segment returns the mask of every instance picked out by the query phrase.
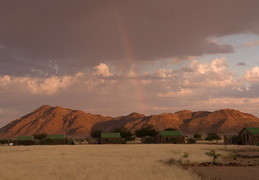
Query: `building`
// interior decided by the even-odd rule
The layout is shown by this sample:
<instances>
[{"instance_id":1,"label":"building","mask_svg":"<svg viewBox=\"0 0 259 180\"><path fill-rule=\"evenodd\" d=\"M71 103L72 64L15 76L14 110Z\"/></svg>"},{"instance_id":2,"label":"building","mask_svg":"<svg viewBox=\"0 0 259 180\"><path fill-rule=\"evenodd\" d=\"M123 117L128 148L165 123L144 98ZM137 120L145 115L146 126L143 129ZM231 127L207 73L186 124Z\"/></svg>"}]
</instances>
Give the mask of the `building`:
<instances>
[{"instance_id":1,"label":"building","mask_svg":"<svg viewBox=\"0 0 259 180\"><path fill-rule=\"evenodd\" d=\"M67 138L66 140L65 135L61 135L63 134L59 135L48 135L47 138L46 138L49 144L57 145L62 144L67 144Z\"/></svg>"},{"instance_id":2,"label":"building","mask_svg":"<svg viewBox=\"0 0 259 180\"><path fill-rule=\"evenodd\" d=\"M33 136L18 136L14 142L15 145L33 145L34 143Z\"/></svg>"},{"instance_id":3,"label":"building","mask_svg":"<svg viewBox=\"0 0 259 180\"><path fill-rule=\"evenodd\" d=\"M179 144L177 143L184 144L185 142L185 138L183 134L178 130L172 130L168 131L159 131L156 137L156 143L170 143Z\"/></svg>"},{"instance_id":4,"label":"building","mask_svg":"<svg viewBox=\"0 0 259 180\"><path fill-rule=\"evenodd\" d=\"M245 145L255 145L259 144L259 127L246 127L240 131L239 135L241 136L242 140L242 144Z\"/></svg>"},{"instance_id":5,"label":"building","mask_svg":"<svg viewBox=\"0 0 259 180\"><path fill-rule=\"evenodd\" d=\"M100 143L103 144L121 144L123 142L121 137L120 133L101 133L101 139Z\"/></svg>"}]
</instances>

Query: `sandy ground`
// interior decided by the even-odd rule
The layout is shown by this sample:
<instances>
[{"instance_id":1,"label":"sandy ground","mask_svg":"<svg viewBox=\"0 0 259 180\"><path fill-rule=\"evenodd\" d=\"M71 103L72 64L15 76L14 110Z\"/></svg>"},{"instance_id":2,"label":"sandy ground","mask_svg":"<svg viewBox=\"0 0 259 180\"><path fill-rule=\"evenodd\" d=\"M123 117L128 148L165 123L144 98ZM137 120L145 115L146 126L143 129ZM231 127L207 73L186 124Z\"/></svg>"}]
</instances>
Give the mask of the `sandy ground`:
<instances>
[{"instance_id":1,"label":"sandy ground","mask_svg":"<svg viewBox=\"0 0 259 180\"><path fill-rule=\"evenodd\" d=\"M72 146L68 145L38 146L0 146L0 159L1 163L0 170L0 180L5 179L16 180L44 180L48 179L53 180L119 180L156 180L160 179L167 180L201 180L208 179L194 173L193 170L200 172L212 179L232 180L247 179L259 180L259 166L253 167L197 167L185 169L177 165L172 164L168 165L165 162L171 159L186 161L198 164L204 162L211 162L211 158L204 153L214 150L222 155L222 163L232 161L236 150L251 156L256 156L259 151L259 146L231 146L217 145L195 144L122 144L120 145L78 145ZM246 158L238 157L235 161L245 163L259 161L254 158ZM183 158L183 154L188 154L188 157Z\"/></svg>"},{"instance_id":2,"label":"sandy ground","mask_svg":"<svg viewBox=\"0 0 259 180\"><path fill-rule=\"evenodd\" d=\"M213 166L207 167L201 166L199 167L193 167L192 169L196 172L201 173L211 178L211 179L222 180L259 180L259 166L252 167L248 167L220 166ZM236 157L236 159L230 158L222 158L222 163L229 163L231 162L240 164L244 165L249 164L259 164L259 158L255 157L256 158L250 158ZM254 156L259 156L259 151L244 151L240 152L236 152L241 155Z\"/></svg>"},{"instance_id":3,"label":"sandy ground","mask_svg":"<svg viewBox=\"0 0 259 180\"><path fill-rule=\"evenodd\" d=\"M247 180L251 179L254 180L258 180L259 178L259 167L228 167L224 166L226 167L195 167L192 169L196 172L198 172L208 176L209 177L213 179L220 180Z\"/></svg>"},{"instance_id":4,"label":"sandy ground","mask_svg":"<svg viewBox=\"0 0 259 180\"><path fill-rule=\"evenodd\" d=\"M196 172L198 172L208 176L209 177L213 179L220 180L259 180L259 167L195 167L192 169Z\"/></svg>"}]
</instances>

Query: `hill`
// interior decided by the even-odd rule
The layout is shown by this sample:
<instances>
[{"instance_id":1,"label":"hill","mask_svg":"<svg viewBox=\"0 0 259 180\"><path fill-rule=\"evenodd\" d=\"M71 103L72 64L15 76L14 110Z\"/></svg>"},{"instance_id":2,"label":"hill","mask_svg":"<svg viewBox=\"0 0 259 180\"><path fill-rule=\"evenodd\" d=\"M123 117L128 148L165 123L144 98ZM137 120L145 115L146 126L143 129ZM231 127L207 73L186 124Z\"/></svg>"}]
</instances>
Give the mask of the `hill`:
<instances>
[{"instance_id":1,"label":"hill","mask_svg":"<svg viewBox=\"0 0 259 180\"><path fill-rule=\"evenodd\" d=\"M149 124L154 126L158 130L162 130L169 127L179 129L185 134L191 134L198 133L205 134L212 131L222 134L234 134L239 132L243 127L252 126L250 127L259 126L259 118L256 117L250 114L244 113L237 110L229 109L224 109L213 112L203 111L194 112L186 110L173 113L167 113L156 115L147 116L137 113L132 113L126 116L122 116L114 118L110 117L105 117L101 115L95 115L78 110L73 110L56 106L58 107L47 106L49 105L44 105L31 113L11 122L0 129L0 139L7 138L14 138L21 135L31 135L35 133L62 134L72 137L84 137L88 136L92 130L101 129L105 132L108 132L115 127L125 127L129 129L133 132L137 129Z\"/></svg>"}]
</instances>

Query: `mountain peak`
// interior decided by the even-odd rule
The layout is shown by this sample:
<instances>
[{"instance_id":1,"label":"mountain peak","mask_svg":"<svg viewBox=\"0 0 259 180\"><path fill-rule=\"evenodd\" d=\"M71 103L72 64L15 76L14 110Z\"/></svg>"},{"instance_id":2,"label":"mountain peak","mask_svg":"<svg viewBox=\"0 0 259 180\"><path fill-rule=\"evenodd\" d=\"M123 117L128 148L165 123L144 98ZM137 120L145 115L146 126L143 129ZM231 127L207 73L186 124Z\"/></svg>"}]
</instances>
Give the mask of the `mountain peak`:
<instances>
[{"instance_id":1,"label":"mountain peak","mask_svg":"<svg viewBox=\"0 0 259 180\"><path fill-rule=\"evenodd\" d=\"M53 107L48 105L47 105L43 105L41 106L37 109L34 111L38 111L47 110Z\"/></svg>"},{"instance_id":2,"label":"mountain peak","mask_svg":"<svg viewBox=\"0 0 259 180\"><path fill-rule=\"evenodd\" d=\"M138 118L139 117L144 117L145 115L140 113L134 112L130 114L129 113L128 117Z\"/></svg>"}]
</instances>

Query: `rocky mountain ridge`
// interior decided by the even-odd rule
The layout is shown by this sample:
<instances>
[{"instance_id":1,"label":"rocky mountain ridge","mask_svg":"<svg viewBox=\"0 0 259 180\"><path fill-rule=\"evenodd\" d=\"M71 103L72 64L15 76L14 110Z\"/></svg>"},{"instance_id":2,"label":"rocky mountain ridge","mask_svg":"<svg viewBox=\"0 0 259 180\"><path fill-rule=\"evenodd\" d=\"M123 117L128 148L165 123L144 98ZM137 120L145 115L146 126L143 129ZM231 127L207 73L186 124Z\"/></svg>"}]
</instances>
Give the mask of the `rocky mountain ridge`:
<instances>
[{"instance_id":1,"label":"rocky mountain ridge","mask_svg":"<svg viewBox=\"0 0 259 180\"><path fill-rule=\"evenodd\" d=\"M259 118L256 117L250 114L244 113L237 110L229 109L222 109L214 112L204 111L193 112L188 110L179 111L174 113L168 113L146 116L139 113L132 113L126 116L112 117L105 117L101 115L95 115L78 110L74 110L61 107L55 107L44 105L34 111L18 119L11 122L0 129L0 139L7 138L14 138L23 135L31 135L35 133L40 133L42 132L50 134L65 134L71 137L88 137L92 130L101 129L105 132L109 132L115 127L125 127L129 129L133 132L138 129L146 125L153 125L158 130L162 130L166 128L175 128L180 130L185 134L190 134L199 133L204 134L213 131L223 135L226 134L237 134L242 128L250 126L251 127L259 126Z\"/></svg>"}]
</instances>

